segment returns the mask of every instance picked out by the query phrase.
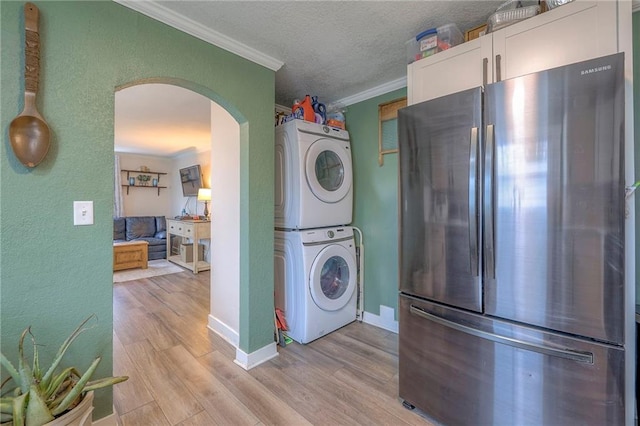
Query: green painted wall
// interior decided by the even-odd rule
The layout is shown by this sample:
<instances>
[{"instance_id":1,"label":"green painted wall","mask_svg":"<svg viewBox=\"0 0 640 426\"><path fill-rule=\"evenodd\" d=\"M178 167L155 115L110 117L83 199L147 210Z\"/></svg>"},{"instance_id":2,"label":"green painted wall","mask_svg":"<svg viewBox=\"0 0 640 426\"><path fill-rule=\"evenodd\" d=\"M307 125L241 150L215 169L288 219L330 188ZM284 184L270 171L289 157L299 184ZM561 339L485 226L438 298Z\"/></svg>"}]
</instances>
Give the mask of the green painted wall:
<instances>
[{"instance_id":1,"label":"green painted wall","mask_svg":"<svg viewBox=\"0 0 640 426\"><path fill-rule=\"evenodd\" d=\"M634 98L634 142L635 170L635 179L640 181L640 12L635 12L632 19L633 31L633 45L634 67L633 76L634 84L633 88ZM636 220L636 300L636 304L640 304L640 224L637 220L640 215L640 192L636 192L635 198Z\"/></svg>"},{"instance_id":2,"label":"green painted wall","mask_svg":"<svg viewBox=\"0 0 640 426\"><path fill-rule=\"evenodd\" d=\"M2 352L15 359L17 341L21 331L30 324L42 345L41 360L50 360L62 340L85 317L92 313L98 314L98 325L80 338L69 354L68 362L84 369L97 354L104 356L98 375L110 375L112 368L112 239L114 89L143 79L177 84L207 96L227 109L241 125L241 230L240 349L250 353L272 342L273 254L273 136L274 72L173 29L110 1L37 2L41 16L41 82L37 107L49 124L53 135L51 149L44 162L34 169L26 169L14 158L8 137L9 122L22 110L24 85L23 78L23 2L1 1L0 5L1 51L0 76L0 120L2 133L0 160L0 319ZM71 203L75 200L94 200L95 226L73 227ZM97 396L95 418L103 417L112 411L112 391L101 391Z\"/></svg>"},{"instance_id":3,"label":"green painted wall","mask_svg":"<svg viewBox=\"0 0 640 426\"><path fill-rule=\"evenodd\" d=\"M397 311L398 289L398 220L397 205L398 201L397 154L388 154L384 156L384 164L381 168L378 163L378 105L390 101L406 96L406 89L401 89L349 106L345 114L347 126L351 137L354 175L354 216L353 225L361 229L364 235L365 253L364 295L365 311L379 315L380 305L388 306Z\"/></svg>"}]
</instances>

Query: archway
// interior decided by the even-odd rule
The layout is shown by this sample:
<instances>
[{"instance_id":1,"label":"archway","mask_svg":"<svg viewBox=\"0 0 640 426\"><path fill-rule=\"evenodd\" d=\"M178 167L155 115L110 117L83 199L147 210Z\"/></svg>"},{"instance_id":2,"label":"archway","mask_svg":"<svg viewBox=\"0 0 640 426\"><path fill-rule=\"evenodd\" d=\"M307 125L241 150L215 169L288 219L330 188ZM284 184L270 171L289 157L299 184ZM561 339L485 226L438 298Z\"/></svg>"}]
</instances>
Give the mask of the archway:
<instances>
[{"instance_id":1,"label":"archway","mask_svg":"<svg viewBox=\"0 0 640 426\"><path fill-rule=\"evenodd\" d=\"M207 322L209 327L239 350L240 334L240 300L240 180L240 126L235 118L211 97L184 86L192 86L186 82L158 79L146 79L116 88L115 116L114 124L116 137L115 144L124 142L118 140L119 110L125 108L117 99L132 99L122 95L127 91L136 90L135 97L144 96L150 92L140 91L143 85L155 91L165 90L172 94L168 97L158 96L155 102L170 102L171 96L178 102L177 108L208 108L207 111L188 111L202 118L203 113L209 117L207 142L209 149L208 161L203 164L204 184L212 189L211 211L212 215L210 247L208 251L211 266L210 293L210 310ZM189 205L191 200L180 193L177 169L189 162L200 162L203 157L195 147L179 143L184 139L190 139L179 123L161 123L162 119L170 120L169 116L149 118L147 114L139 119L150 121L147 125L166 126L161 131L166 133L176 129L181 133L173 136L179 145L174 148L179 153L176 165L170 167L164 203L171 206L159 206L159 214L171 217L178 215L183 205ZM191 137L192 143L203 145L195 137ZM194 120L191 124L195 127L203 124ZM144 128L145 123L138 123L139 127ZM194 211L199 213L197 203ZM152 197L147 204L154 202ZM163 204L160 199L156 204ZM188 94L183 96L180 92Z\"/></svg>"}]
</instances>

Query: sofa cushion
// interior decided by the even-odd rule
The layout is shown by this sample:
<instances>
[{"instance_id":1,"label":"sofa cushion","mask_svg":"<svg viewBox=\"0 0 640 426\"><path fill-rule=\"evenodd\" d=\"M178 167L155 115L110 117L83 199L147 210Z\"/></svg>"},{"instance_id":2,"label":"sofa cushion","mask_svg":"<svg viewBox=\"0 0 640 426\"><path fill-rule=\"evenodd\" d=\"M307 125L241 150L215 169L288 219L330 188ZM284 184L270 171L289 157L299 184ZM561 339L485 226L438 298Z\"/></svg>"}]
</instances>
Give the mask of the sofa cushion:
<instances>
[{"instance_id":1,"label":"sofa cushion","mask_svg":"<svg viewBox=\"0 0 640 426\"><path fill-rule=\"evenodd\" d=\"M166 247L166 239L162 239L151 237L142 237L137 239L137 240L142 241L147 241L149 245L149 247L154 246Z\"/></svg>"},{"instance_id":2,"label":"sofa cushion","mask_svg":"<svg viewBox=\"0 0 640 426\"><path fill-rule=\"evenodd\" d=\"M164 231L166 231L166 221L165 216L157 216L155 217L156 231L158 233ZM166 232L164 237L156 237L159 238L166 238Z\"/></svg>"},{"instance_id":3,"label":"sofa cushion","mask_svg":"<svg viewBox=\"0 0 640 426\"><path fill-rule=\"evenodd\" d=\"M156 231L155 217L149 216L142 216L138 217L126 217L126 239L131 240L138 239L146 237L152 237L155 235Z\"/></svg>"},{"instance_id":4,"label":"sofa cushion","mask_svg":"<svg viewBox=\"0 0 640 426\"><path fill-rule=\"evenodd\" d=\"M153 252L166 253L166 246L160 245L149 245L148 248L148 252Z\"/></svg>"},{"instance_id":5,"label":"sofa cushion","mask_svg":"<svg viewBox=\"0 0 640 426\"><path fill-rule=\"evenodd\" d=\"M125 218L114 218L113 233L113 240L124 240L126 239L125 230Z\"/></svg>"},{"instance_id":6,"label":"sofa cushion","mask_svg":"<svg viewBox=\"0 0 640 426\"><path fill-rule=\"evenodd\" d=\"M154 260L163 259L166 257L166 253L164 252L155 252L149 251L148 254L148 260Z\"/></svg>"}]
</instances>

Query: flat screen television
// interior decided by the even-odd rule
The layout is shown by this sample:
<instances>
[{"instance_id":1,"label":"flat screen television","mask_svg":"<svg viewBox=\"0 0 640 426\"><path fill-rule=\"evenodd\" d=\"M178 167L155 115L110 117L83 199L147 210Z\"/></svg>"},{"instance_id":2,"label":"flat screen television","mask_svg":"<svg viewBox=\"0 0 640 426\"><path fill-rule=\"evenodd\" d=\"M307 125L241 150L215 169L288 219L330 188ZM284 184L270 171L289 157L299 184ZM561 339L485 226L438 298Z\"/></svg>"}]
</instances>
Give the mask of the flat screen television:
<instances>
[{"instance_id":1,"label":"flat screen television","mask_svg":"<svg viewBox=\"0 0 640 426\"><path fill-rule=\"evenodd\" d=\"M202 180L201 169L200 165L194 165L180 169L180 176L182 187L183 196L198 196L198 191L202 186Z\"/></svg>"}]
</instances>

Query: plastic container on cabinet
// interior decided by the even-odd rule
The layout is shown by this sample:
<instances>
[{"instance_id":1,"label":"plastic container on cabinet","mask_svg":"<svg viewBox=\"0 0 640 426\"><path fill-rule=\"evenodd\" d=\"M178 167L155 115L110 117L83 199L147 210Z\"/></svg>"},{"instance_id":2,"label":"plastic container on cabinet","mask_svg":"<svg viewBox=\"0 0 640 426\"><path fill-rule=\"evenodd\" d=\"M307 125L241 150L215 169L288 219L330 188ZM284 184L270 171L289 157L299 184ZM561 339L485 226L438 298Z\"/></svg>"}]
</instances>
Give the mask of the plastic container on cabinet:
<instances>
[{"instance_id":1,"label":"plastic container on cabinet","mask_svg":"<svg viewBox=\"0 0 640 426\"><path fill-rule=\"evenodd\" d=\"M437 36L438 38L437 43L438 47L438 51L442 51L454 46L462 43L464 39L463 35L459 29L456 24L447 24L437 28Z\"/></svg>"},{"instance_id":2,"label":"plastic container on cabinet","mask_svg":"<svg viewBox=\"0 0 640 426\"><path fill-rule=\"evenodd\" d=\"M455 24L447 24L445 25L427 30L419 34L413 39L406 42L407 56L407 60L409 64L413 62L447 49L463 42L463 35Z\"/></svg>"},{"instance_id":3,"label":"plastic container on cabinet","mask_svg":"<svg viewBox=\"0 0 640 426\"><path fill-rule=\"evenodd\" d=\"M490 16L487 23L488 27L487 32L489 33L508 26L520 21L534 16L540 13L540 6L529 6L517 8L516 9L504 10L499 11Z\"/></svg>"},{"instance_id":4,"label":"plastic container on cabinet","mask_svg":"<svg viewBox=\"0 0 640 426\"><path fill-rule=\"evenodd\" d=\"M570 2L574 0L545 0L546 4L549 9L553 9L554 8Z\"/></svg>"},{"instance_id":5,"label":"plastic container on cabinet","mask_svg":"<svg viewBox=\"0 0 640 426\"><path fill-rule=\"evenodd\" d=\"M406 43L407 47L407 55L408 63L411 63L415 61L431 55L437 53L438 41L437 28L432 28L421 33Z\"/></svg>"}]
</instances>

